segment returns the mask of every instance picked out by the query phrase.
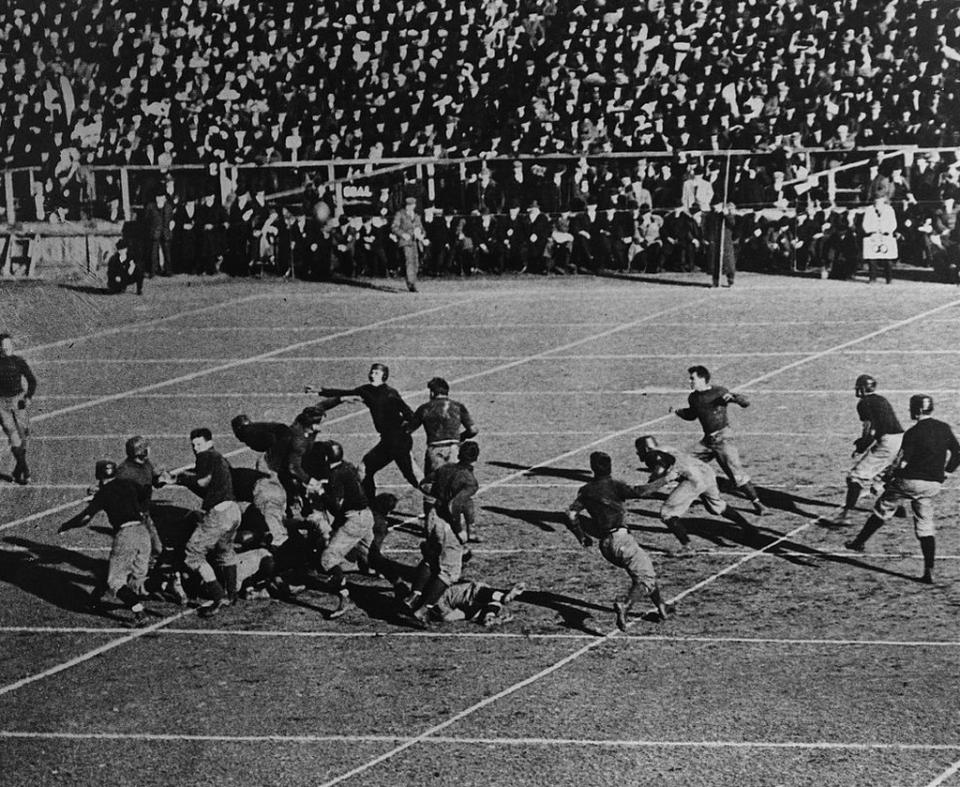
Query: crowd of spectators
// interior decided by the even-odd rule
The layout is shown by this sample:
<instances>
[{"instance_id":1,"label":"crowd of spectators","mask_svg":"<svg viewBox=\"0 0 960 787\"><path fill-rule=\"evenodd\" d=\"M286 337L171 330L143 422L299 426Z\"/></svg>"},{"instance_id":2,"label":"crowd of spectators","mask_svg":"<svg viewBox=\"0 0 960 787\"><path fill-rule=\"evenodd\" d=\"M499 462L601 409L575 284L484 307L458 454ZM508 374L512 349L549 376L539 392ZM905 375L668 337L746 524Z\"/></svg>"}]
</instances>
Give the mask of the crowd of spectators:
<instances>
[{"instance_id":1,"label":"crowd of spectators","mask_svg":"<svg viewBox=\"0 0 960 787\"><path fill-rule=\"evenodd\" d=\"M12 2L2 24L0 149L6 166L57 164L64 150L81 163L184 164L229 161L269 163L277 160L535 153L790 147L850 147L879 144L960 145L957 68L960 63L960 10L952 0L653 0L631 4L589 0L343 0L337 2L208 0L147 3L125 0Z\"/></svg>"},{"instance_id":2,"label":"crowd of spectators","mask_svg":"<svg viewBox=\"0 0 960 787\"><path fill-rule=\"evenodd\" d=\"M13 0L0 25L0 154L6 167L36 167L33 200L22 200L23 216L67 218L91 213L119 218L119 178L91 167L152 166L160 174L132 196L138 204L149 204L170 168L240 163L425 156L436 158L566 154L570 159L443 169L434 198L420 205L458 214L465 225L485 207L500 219L535 202L555 222L595 201L599 211L652 209L659 214L690 205L689 181L700 206L708 187L740 208L784 203L804 214L821 210L822 189L797 191L790 183L807 175L812 162L796 151L813 146L830 151L814 168L857 155L857 148L875 145L960 146L960 5L952 0L652 0L630 4L590 0L343 0L319 4L310 0L185 0L178 2ZM920 227L944 210L944 166L935 157L926 163L939 179L927 197L913 184ZM727 173L718 163L685 161L684 150L756 150ZM670 151L671 157L644 161L592 158L609 152ZM242 187L272 193L277 176L264 169ZM198 202L206 184L190 193L175 187L173 195L180 203ZM850 192L863 195L873 181L864 174ZM907 179L924 158L902 168Z\"/></svg>"}]
</instances>

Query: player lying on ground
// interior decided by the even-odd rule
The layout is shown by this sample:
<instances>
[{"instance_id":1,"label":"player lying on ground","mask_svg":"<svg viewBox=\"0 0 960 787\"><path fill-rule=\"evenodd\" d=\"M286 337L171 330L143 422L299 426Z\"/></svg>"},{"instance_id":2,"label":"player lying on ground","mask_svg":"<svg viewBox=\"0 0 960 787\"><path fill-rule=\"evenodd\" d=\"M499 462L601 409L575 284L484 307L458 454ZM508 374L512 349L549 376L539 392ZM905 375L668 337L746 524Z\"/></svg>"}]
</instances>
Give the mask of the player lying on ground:
<instances>
[{"instance_id":1,"label":"player lying on ground","mask_svg":"<svg viewBox=\"0 0 960 787\"><path fill-rule=\"evenodd\" d=\"M506 590L495 589L481 582L465 580L461 580L448 587L431 611L435 619L441 622L473 621L488 628L508 623L515 618L508 610L508 606L524 592L526 587L524 583L514 583Z\"/></svg>"},{"instance_id":2,"label":"player lying on ground","mask_svg":"<svg viewBox=\"0 0 960 787\"><path fill-rule=\"evenodd\" d=\"M131 480L118 478L116 463L102 459L95 464L95 474L99 487L92 499L85 509L59 527L59 534L72 529L86 526L98 511L104 511L114 532L113 543L105 579L96 586L88 602L88 608L95 611L103 609L104 597L109 593L131 610L135 627L145 625L144 607L141 601L148 572L151 550L150 534L142 518L144 499L143 489Z\"/></svg>"},{"instance_id":3,"label":"player lying on ground","mask_svg":"<svg viewBox=\"0 0 960 787\"><path fill-rule=\"evenodd\" d=\"M910 415L917 423L904 434L900 454L891 467L890 480L882 496L877 500L873 512L858 535L845 543L846 548L862 552L867 541L883 524L891 519L900 506L909 503L913 516L915 534L919 541L924 561L924 572L920 579L925 583L932 583L936 549L934 500L941 491L944 480L960 466L960 444L949 425L931 417L935 404L930 396L917 394L910 397Z\"/></svg>"},{"instance_id":4,"label":"player lying on ground","mask_svg":"<svg viewBox=\"0 0 960 787\"><path fill-rule=\"evenodd\" d=\"M748 474L744 470L738 449L733 440L727 417L727 407L730 402L745 408L750 404L745 396L733 393L721 386L710 385L711 374L705 366L696 365L688 369L689 380L692 391L688 398L688 406L675 411L677 416L688 421L699 420L704 433L701 443L702 449L695 455L704 461L716 460L724 472L751 502L757 515L763 515L767 509L761 502Z\"/></svg>"},{"instance_id":5,"label":"player lying on ground","mask_svg":"<svg viewBox=\"0 0 960 787\"><path fill-rule=\"evenodd\" d=\"M710 513L726 518L739 526L746 537L755 537L758 531L741 513L726 503L720 496L715 472L710 466L698 459L674 448L658 445L656 438L647 434L635 440L635 449L638 457L650 472L649 481L678 482L659 510L660 519L680 543L680 547L672 552L675 557L689 553L690 539L681 519L698 497Z\"/></svg>"},{"instance_id":6,"label":"player lying on ground","mask_svg":"<svg viewBox=\"0 0 960 787\"><path fill-rule=\"evenodd\" d=\"M836 519L820 518L818 524L826 526L844 527L852 524L851 518L864 489L868 487L879 496L883 492L882 475L896 458L901 446L904 430L887 398L875 393L877 382L873 375L863 374L857 377L855 383L855 394L859 401L856 409L862 425L861 436L855 440L853 455L856 459L846 478L847 490L842 512Z\"/></svg>"},{"instance_id":7,"label":"player lying on ground","mask_svg":"<svg viewBox=\"0 0 960 787\"><path fill-rule=\"evenodd\" d=\"M648 485L633 487L612 477L612 459L605 452L593 452L590 457L590 466L595 478L580 488L576 499L566 511L567 526L583 547L590 547L594 538L598 539L601 554L611 564L626 571L632 580L628 594L614 601L617 627L624 632L628 625L628 612L636 602L647 596L652 600L660 620L666 620L668 612L660 591L652 561L627 530L624 520L626 500L646 497L667 483L666 475ZM590 517L581 516L585 510Z\"/></svg>"}]
</instances>

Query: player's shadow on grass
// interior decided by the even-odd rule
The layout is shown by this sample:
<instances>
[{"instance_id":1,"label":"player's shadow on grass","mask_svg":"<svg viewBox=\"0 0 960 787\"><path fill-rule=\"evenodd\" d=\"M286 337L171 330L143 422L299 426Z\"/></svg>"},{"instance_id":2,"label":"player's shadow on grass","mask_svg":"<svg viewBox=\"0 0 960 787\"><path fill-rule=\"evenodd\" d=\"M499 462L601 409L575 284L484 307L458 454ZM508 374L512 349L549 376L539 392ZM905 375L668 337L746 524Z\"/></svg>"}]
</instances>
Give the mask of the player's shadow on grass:
<instances>
[{"instance_id":1,"label":"player's shadow on grass","mask_svg":"<svg viewBox=\"0 0 960 787\"><path fill-rule=\"evenodd\" d=\"M483 510L494 514L519 520L535 526L544 532L556 532L558 528L552 526L557 523L563 529L566 523L566 517L562 512L533 509L519 509L496 506L482 506Z\"/></svg>"},{"instance_id":2,"label":"player's shadow on grass","mask_svg":"<svg viewBox=\"0 0 960 787\"><path fill-rule=\"evenodd\" d=\"M540 477L551 477L577 481L585 483L595 478L591 472L585 469L545 467L519 464L502 461L491 461L486 464L506 469L524 471L524 475Z\"/></svg>"},{"instance_id":3,"label":"player's shadow on grass","mask_svg":"<svg viewBox=\"0 0 960 787\"><path fill-rule=\"evenodd\" d=\"M659 278L659 274L631 273L605 270L594 274L599 278L605 278L673 286L701 288L712 288L711 279L702 280L667 278ZM667 277L689 275L677 272L665 271L663 275ZM702 276L708 275L698 271L692 273Z\"/></svg>"},{"instance_id":4,"label":"player's shadow on grass","mask_svg":"<svg viewBox=\"0 0 960 787\"><path fill-rule=\"evenodd\" d=\"M355 288L395 294L406 293L407 288L392 287L361 279L354 279L334 274L329 281L334 284Z\"/></svg>"},{"instance_id":5,"label":"player's shadow on grass","mask_svg":"<svg viewBox=\"0 0 960 787\"><path fill-rule=\"evenodd\" d=\"M56 545L45 544L18 537L6 537L4 543L18 550L0 550L0 582L6 582L60 609L75 612L84 612L92 588L106 572L107 561ZM98 612L98 616L120 621L120 617Z\"/></svg>"},{"instance_id":6,"label":"player's shadow on grass","mask_svg":"<svg viewBox=\"0 0 960 787\"><path fill-rule=\"evenodd\" d=\"M798 508L798 504L824 508L839 508L840 504L813 498L804 497L788 493L782 490L756 486L757 492L762 503L769 508L782 511L806 518L815 518L819 515ZM740 496L736 486L728 478L718 478L718 486L720 491L732 497L734 501L748 502Z\"/></svg>"},{"instance_id":7,"label":"player's shadow on grass","mask_svg":"<svg viewBox=\"0 0 960 787\"><path fill-rule=\"evenodd\" d=\"M517 601L555 611L560 617L562 627L571 629L597 636L604 636L605 633L592 628L587 624L592 618L591 612L596 611L606 613L613 613L611 608L568 596L547 591L526 590Z\"/></svg>"}]
</instances>

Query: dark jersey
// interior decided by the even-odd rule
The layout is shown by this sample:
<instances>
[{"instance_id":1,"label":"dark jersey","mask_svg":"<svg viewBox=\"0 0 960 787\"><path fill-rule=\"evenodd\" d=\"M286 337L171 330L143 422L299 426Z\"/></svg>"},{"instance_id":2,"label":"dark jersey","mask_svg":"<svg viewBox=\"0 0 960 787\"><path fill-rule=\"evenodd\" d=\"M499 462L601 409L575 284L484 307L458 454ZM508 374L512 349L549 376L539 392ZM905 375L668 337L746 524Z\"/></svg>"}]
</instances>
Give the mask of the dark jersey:
<instances>
[{"instance_id":1,"label":"dark jersey","mask_svg":"<svg viewBox=\"0 0 960 787\"><path fill-rule=\"evenodd\" d=\"M950 426L943 422L932 418L923 418L904 434L901 450L901 462L898 474L901 478L939 482L944 480L945 472L952 473L960 464L960 445Z\"/></svg>"},{"instance_id":2,"label":"dark jersey","mask_svg":"<svg viewBox=\"0 0 960 787\"><path fill-rule=\"evenodd\" d=\"M479 486L471 465L457 462L447 464L439 468L422 482L429 485L429 495L436 500L437 512L446 520L452 522L453 516L451 511L461 505L478 491Z\"/></svg>"},{"instance_id":3,"label":"dark jersey","mask_svg":"<svg viewBox=\"0 0 960 787\"><path fill-rule=\"evenodd\" d=\"M99 489L84 511L80 515L81 519L91 517L99 511L103 511L115 533L124 525L130 522L142 522L142 514L146 501L144 497L143 488L132 481L127 479L114 478Z\"/></svg>"},{"instance_id":4,"label":"dark jersey","mask_svg":"<svg viewBox=\"0 0 960 787\"><path fill-rule=\"evenodd\" d=\"M304 459L311 451L314 445L315 434L312 430L307 431L298 424L276 431L276 439L274 443L265 454L265 460L270 469L277 473L282 483L286 486L295 482L305 484L309 483L311 476L304 467Z\"/></svg>"},{"instance_id":5,"label":"dark jersey","mask_svg":"<svg viewBox=\"0 0 960 787\"><path fill-rule=\"evenodd\" d=\"M731 397L729 401L743 407L749 406L749 401L743 396L739 394L732 394L725 388L721 386L713 386L703 391L692 391L688 398L688 407L677 410L676 414L683 419L688 421L699 420L705 434L713 433L728 426L727 413L728 402L723 399L727 394Z\"/></svg>"},{"instance_id":6,"label":"dark jersey","mask_svg":"<svg viewBox=\"0 0 960 787\"><path fill-rule=\"evenodd\" d=\"M329 475L321 499L324 508L336 518L346 514L350 511L360 511L368 508L368 502L362 487L359 471L355 466L347 462L341 462L329 470Z\"/></svg>"},{"instance_id":7,"label":"dark jersey","mask_svg":"<svg viewBox=\"0 0 960 787\"><path fill-rule=\"evenodd\" d=\"M142 490L144 505L144 511L148 511L153 489L157 481L158 477L149 459L145 460L142 463L127 459L118 466L116 478L120 480L129 480Z\"/></svg>"},{"instance_id":8,"label":"dark jersey","mask_svg":"<svg viewBox=\"0 0 960 787\"><path fill-rule=\"evenodd\" d=\"M209 485L199 491L203 498L201 509L208 511L224 501L235 500L232 481L231 469L227 460L214 449L210 449L197 454L196 459L195 472L198 479L210 477Z\"/></svg>"},{"instance_id":9,"label":"dark jersey","mask_svg":"<svg viewBox=\"0 0 960 787\"><path fill-rule=\"evenodd\" d=\"M269 452L277 443L285 439L290 429L287 425L275 422L252 422L245 426L238 437L243 444L255 451L263 453Z\"/></svg>"},{"instance_id":10,"label":"dark jersey","mask_svg":"<svg viewBox=\"0 0 960 787\"><path fill-rule=\"evenodd\" d=\"M873 434L878 439L888 434L900 434L904 431L892 407L886 398L877 394L868 394L860 399L857 404L857 412L861 421L870 423Z\"/></svg>"},{"instance_id":11,"label":"dark jersey","mask_svg":"<svg viewBox=\"0 0 960 787\"><path fill-rule=\"evenodd\" d=\"M461 425L468 439L477 433L471 416L463 404L442 395L419 406L407 428L411 433L422 425L425 431L428 444L460 441Z\"/></svg>"},{"instance_id":12,"label":"dark jersey","mask_svg":"<svg viewBox=\"0 0 960 787\"><path fill-rule=\"evenodd\" d=\"M21 357L17 355L0 356L0 397L20 397L23 393L23 379L27 382L26 397L33 397L36 390L37 382L27 362Z\"/></svg>"},{"instance_id":13,"label":"dark jersey","mask_svg":"<svg viewBox=\"0 0 960 787\"><path fill-rule=\"evenodd\" d=\"M590 516L590 535L601 537L614 530L624 527L624 502L629 499L636 499L642 496L642 492L625 483L607 476L594 479L580 488L577 497L570 510L579 512L585 509Z\"/></svg>"},{"instance_id":14,"label":"dark jersey","mask_svg":"<svg viewBox=\"0 0 960 787\"><path fill-rule=\"evenodd\" d=\"M382 435L391 435L399 432L406 433L406 427L413 417L413 411L404 401L397 390L385 384L377 386L365 384L354 389L342 389L324 388L320 390L319 395L337 397L358 396L369 409L376 431Z\"/></svg>"}]
</instances>

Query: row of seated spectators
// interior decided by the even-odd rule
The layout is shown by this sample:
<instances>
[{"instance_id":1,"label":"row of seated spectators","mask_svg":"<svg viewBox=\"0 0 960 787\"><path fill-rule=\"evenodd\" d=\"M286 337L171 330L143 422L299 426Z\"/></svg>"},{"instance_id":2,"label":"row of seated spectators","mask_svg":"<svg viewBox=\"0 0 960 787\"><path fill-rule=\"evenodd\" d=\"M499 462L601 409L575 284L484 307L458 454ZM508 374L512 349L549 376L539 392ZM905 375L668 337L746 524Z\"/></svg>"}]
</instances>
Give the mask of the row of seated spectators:
<instances>
[{"instance_id":1,"label":"row of seated spectators","mask_svg":"<svg viewBox=\"0 0 960 787\"><path fill-rule=\"evenodd\" d=\"M776 206L754 211L717 199L703 175L694 174L683 183L677 208L653 210L647 190L624 186L614 201L601 202L590 193L580 195L572 210L548 211L534 198L522 208L513 200L506 209L482 201L468 212L450 211L433 204L424 208L423 274L439 276L517 272L556 273L643 272L711 270L723 242L739 257L741 268L775 272L820 270L838 279L854 276L861 262L861 210L818 201L807 191L801 211L788 211ZM310 279L394 275L403 267L390 227L392 217L410 191L385 192L383 206L362 216L334 216L328 193L311 193L307 212L268 201L264 188L243 189L228 206L221 205L215 188L208 186L200 200L179 197L172 180L143 209L138 220L125 225L130 247L151 273L227 273L240 276L269 273ZM894 205L902 262L934 267L943 280L955 281L960 252L960 229L957 222L960 188L956 168L943 167L936 181L935 199L917 200L912 184L899 167L888 176L875 171L863 201L885 200ZM731 232L721 237L724 216L730 216ZM932 168L917 163L922 175Z\"/></svg>"},{"instance_id":2,"label":"row of seated spectators","mask_svg":"<svg viewBox=\"0 0 960 787\"><path fill-rule=\"evenodd\" d=\"M960 145L960 9L954 0L655 0L619 4L604 0L297 0L188 0L178 3L131 0L11 0L0 22L0 156L5 164L69 168L92 164L186 164L422 155L443 156L697 149L767 149L823 146L840 150L879 144Z\"/></svg>"}]
</instances>

